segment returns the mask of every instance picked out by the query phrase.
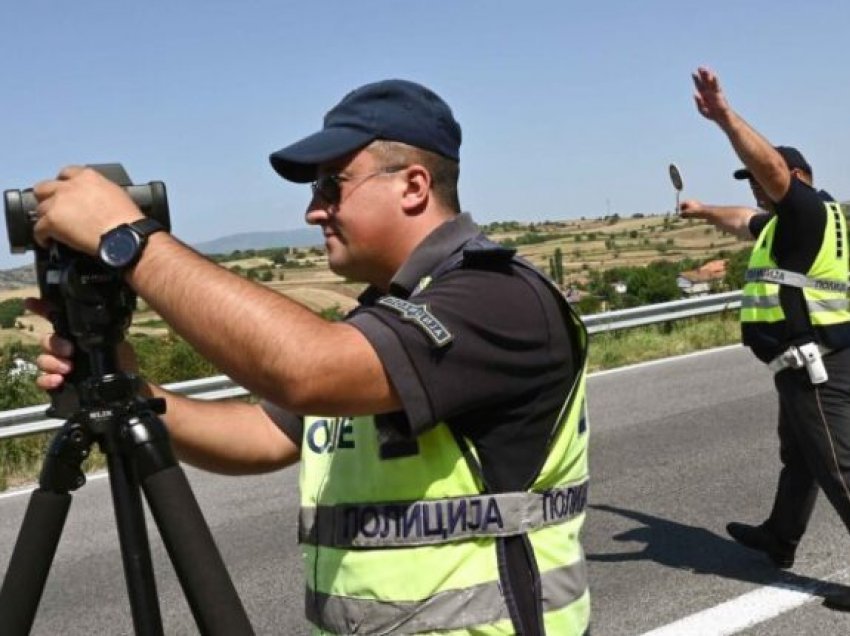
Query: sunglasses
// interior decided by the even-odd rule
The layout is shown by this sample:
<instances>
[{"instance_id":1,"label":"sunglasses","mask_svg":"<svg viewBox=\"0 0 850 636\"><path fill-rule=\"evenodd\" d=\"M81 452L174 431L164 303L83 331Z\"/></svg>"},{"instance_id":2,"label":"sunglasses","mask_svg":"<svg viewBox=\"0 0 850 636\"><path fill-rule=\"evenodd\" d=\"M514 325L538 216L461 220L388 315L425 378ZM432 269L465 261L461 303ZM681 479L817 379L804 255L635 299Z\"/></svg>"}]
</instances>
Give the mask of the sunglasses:
<instances>
[{"instance_id":1,"label":"sunglasses","mask_svg":"<svg viewBox=\"0 0 850 636\"><path fill-rule=\"evenodd\" d=\"M348 176L336 173L321 176L315 181L311 183L311 189L314 196L318 196L325 202L330 205L338 205L342 200L342 183L347 182L357 182L358 186L371 178L376 176L394 173L404 170L408 166L396 166L394 167L387 167L368 174L357 177Z\"/></svg>"}]
</instances>

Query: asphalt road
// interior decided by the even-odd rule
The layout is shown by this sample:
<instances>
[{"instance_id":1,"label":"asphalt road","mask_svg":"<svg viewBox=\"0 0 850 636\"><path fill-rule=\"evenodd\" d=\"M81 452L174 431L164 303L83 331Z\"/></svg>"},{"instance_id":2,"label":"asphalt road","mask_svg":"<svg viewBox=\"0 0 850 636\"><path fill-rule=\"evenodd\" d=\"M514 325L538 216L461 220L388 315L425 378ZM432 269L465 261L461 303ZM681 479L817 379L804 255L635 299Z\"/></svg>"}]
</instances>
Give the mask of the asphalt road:
<instances>
[{"instance_id":1,"label":"asphalt road","mask_svg":"<svg viewBox=\"0 0 850 636\"><path fill-rule=\"evenodd\" d=\"M723 529L728 520L759 522L769 513L778 469L775 402L770 375L739 347L593 375L588 387L592 441L590 507L584 535L592 588L594 636L747 634L779 636L850 634L850 617L821 607L821 594L850 577L850 538L830 506L821 498L792 572L782 574L760 556L728 540ZM244 478L220 477L187 469L191 483L257 633L272 635L306 634L302 610L302 566L295 538L297 472L291 469L269 476ZM107 479L94 478L76 494L33 630L34 635L133 635ZM165 629L169 636L198 633L154 525L148 524ZM29 496L14 493L0 497L0 572L5 570Z\"/></svg>"}]
</instances>

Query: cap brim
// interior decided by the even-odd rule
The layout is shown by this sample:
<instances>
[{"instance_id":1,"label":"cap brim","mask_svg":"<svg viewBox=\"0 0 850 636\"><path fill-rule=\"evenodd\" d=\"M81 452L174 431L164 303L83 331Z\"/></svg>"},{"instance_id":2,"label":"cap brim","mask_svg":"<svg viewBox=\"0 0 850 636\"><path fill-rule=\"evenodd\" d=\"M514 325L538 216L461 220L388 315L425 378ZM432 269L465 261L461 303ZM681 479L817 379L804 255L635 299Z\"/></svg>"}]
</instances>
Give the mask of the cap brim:
<instances>
[{"instance_id":1,"label":"cap brim","mask_svg":"<svg viewBox=\"0 0 850 636\"><path fill-rule=\"evenodd\" d=\"M742 168L737 170L733 173L733 177L737 180L751 179L752 175L750 171Z\"/></svg>"},{"instance_id":2,"label":"cap brim","mask_svg":"<svg viewBox=\"0 0 850 636\"><path fill-rule=\"evenodd\" d=\"M318 165L341 157L365 146L375 139L374 134L347 128L326 128L270 155L270 162L275 171L285 179L298 183L307 183L315 180Z\"/></svg>"}]
</instances>

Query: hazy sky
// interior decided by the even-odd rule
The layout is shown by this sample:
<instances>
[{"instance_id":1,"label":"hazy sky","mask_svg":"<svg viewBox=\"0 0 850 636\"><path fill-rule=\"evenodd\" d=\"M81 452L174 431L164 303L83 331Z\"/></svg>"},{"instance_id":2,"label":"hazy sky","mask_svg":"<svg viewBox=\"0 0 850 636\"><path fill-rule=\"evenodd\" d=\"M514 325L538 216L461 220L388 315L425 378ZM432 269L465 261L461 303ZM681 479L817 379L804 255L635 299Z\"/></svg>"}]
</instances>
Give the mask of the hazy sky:
<instances>
[{"instance_id":1,"label":"hazy sky","mask_svg":"<svg viewBox=\"0 0 850 636\"><path fill-rule=\"evenodd\" d=\"M69 163L123 162L135 182L166 181L175 233L190 244L233 233L301 227L308 188L284 182L269 167L267 154L320 128L322 115L350 89L375 80L398 77L425 83L447 99L463 129L460 200L478 221L560 219L669 211L676 200L666 174L669 162L677 163L685 180L685 195L715 202L750 202L749 189L729 176L739 164L721 132L695 112L690 71L702 64L717 69L732 106L773 142L799 146L814 167L817 182L840 199L850 199L850 60L847 48L850 6L846 0L673 2L669 1L497 1L301 0L109 1L7 0L0 9L4 35L0 38L0 185L4 189L28 187ZM5 240L0 247L0 269L28 264L32 254L12 256Z\"/></svg>"}]
</instances>

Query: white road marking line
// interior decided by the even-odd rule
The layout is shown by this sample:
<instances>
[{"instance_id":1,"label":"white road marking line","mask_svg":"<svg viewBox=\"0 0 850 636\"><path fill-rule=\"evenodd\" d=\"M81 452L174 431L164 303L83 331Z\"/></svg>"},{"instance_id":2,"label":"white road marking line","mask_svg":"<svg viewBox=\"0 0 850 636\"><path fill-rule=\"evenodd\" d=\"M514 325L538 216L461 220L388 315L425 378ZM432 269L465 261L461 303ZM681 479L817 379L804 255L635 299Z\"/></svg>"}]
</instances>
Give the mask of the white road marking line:
<instances>
[{"instance_id":1,"label":"white road marking line","mask_svg":"<svg viewBox=\"0 0 850 636\"><path fill-rule=\"evenodd\" d=\"M32 493L38 486L34 484L11 491L0 493L0 500L8 498L16 497ZM93 481L101 479L108 476L108 474L104 469L100 469L97 473L86 474L87 483Z\"/></svg>"},{"instance_id":2,"label":"white road marking line","mask_svg":"<svg viewBox=\"0 0 850 636\"><path fill-rule=\"evenodd\" d=\"M812 601L818 598L817 591L828 583L846 578L850 570L846 569L834 573L823 579L802 584L796 584L781 580L738 597L724 602L645 633L640 636L692 636L696 634L703 636L728 636L734 634Z\"/></svg>"}]
</instances>

